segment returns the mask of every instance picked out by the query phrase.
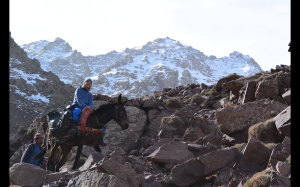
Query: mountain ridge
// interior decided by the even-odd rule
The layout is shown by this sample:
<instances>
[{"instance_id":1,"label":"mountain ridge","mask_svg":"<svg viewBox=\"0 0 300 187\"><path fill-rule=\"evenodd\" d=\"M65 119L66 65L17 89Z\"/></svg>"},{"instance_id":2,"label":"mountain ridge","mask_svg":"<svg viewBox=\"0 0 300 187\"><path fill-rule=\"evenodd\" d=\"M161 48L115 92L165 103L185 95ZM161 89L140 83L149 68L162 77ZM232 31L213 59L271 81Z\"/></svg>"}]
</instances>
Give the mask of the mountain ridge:
<instances>
[{"instance_id":1,"label":"mountain ridge","mask_svg":"<svg viewBox=\"0 0 300 187\"><path fill-rule=\"evenodd\" d=\"M191 83L204 83L209 85L214 83L221 78L235 72L243 76L248 76L258 72L263 71L257 62L252 58L239 52L235 51L224 57L218 58L213 55L207 56L202 52L190 46L181 44L180 42L169 38L158 38L140 47L128 48L119 52L114 50L105 54L84 56L76 50L72 50L72 47L63 39L57 37L52 43L45 40L25 44L21 46L27 53L30 58L35 58L39 60L42 68L46 71L51 71L57 75L62 81L75 87L80 86L86 77L92 77L93 81L93 86L91 91L94 95L99 93L113 97L121 93L125 96L129 98L145 95L152 95L155 91L163 89L165 87L174 87Z\"/></svg>"}]
</instances>

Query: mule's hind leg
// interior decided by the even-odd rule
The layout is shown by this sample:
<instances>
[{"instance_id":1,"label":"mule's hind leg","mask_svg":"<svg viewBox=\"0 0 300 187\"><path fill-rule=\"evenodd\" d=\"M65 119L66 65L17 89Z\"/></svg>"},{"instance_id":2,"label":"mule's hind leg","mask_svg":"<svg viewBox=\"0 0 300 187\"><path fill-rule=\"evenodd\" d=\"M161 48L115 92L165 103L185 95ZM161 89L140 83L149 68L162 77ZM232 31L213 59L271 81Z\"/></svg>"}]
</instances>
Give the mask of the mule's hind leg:
<instances>
[{"instance_id":1,"label":"mule's hind leg","mask_svg":"<svg viewBox=\"0 0 300 187\"><path fill-rule=\"evenodd\" d=\"M64 145L63 143L61 146L60 144L61 150L62 148L62 153L60 158L55 168L55 171L58 172L59 172L60 167L65 163L65 160L68 154L72 148L72 147Z\"/></svg>"},{"instance_id":2,"label":"mule's hind leg","mask_svg":"<svg viewBox=\"0 0 300 187\"><path fill-rule=\"evenodd\" d=\"M55 170L54 167L55 169L54 164L53 158L54 160L55 153L59 145L59 143L55 143L53 148L52 149L51 151L50 149L50 155L47 162L47 170L55 172L53 171ZM53 142L51 142L51 143L53 147Z\"/></svg>"}]
</instances>

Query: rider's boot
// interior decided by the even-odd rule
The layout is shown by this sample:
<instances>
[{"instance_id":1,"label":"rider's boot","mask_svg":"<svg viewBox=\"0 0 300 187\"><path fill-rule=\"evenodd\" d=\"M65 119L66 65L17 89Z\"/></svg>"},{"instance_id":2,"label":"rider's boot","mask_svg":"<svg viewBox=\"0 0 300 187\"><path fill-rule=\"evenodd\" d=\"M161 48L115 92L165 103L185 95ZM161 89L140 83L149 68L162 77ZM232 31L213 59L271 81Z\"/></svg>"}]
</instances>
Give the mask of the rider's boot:
<instances>
[{"instance_id":1,"label":"rider's boot","mask_svg":"<svg viewBox=\"0 0 300 187\"><path fill-rule=\"evenodd\" d=\"M107 142L106 144L103 140L103 137L100 135L98 138L98 144L102 146L107 146Z\"/></svg>"}]
</instances>

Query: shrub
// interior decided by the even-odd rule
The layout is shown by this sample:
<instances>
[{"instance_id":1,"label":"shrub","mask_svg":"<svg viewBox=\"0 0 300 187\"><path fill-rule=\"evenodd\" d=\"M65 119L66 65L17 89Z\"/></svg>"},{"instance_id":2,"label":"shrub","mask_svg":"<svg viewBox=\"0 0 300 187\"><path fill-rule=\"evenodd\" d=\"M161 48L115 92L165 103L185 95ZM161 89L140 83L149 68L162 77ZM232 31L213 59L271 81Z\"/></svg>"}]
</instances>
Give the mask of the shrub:
<instances>
[{"instance_id":1,"label":"shrub","mask_svg":"<svg viewBox=\"0 0 300 187\"><path fill-rule=\"evenodd\" d=\"M266 147L272 152L272 151L276 145L279 145L276 143L267 143L263 145Z\"/></svg>"},{"instance_id":2,"label":"shrub","mask_svg":"<svg viewBox=\"0 0 300 187\"><path fill-rule=\"evenodd\" d=\"M208 96L216 96L220 93L218 92L213 88L211 89L207 89L209 90L205 91L205 95Z\"/></svg>"},{"instance_id":3,"label":"shrub","mask_svg":"<svg viewBox=\"0 0 300 187\"><path fill-rule=\"evenodd\" d=\"M272 79L276 79L274 78L276 77L278 73L276 72L277 73L269 74L263 74L258 78L255 80L256 83L260 81Z\"/></svg>"},{"instance_id":4,"label":"shrub","mask_svg":"<svg viewBox=\"0 0 300 187\"><path fill-rule=\"evenodd\" d=\"M275 122L272 117L271 119L269 119L264 122L260 122L256 124L251 126L248 130L248 141L251 136L252 135L264 143L280 143L281 140L282 142L282 138L280 138L280 135L276 127Z\"/></svg>"},{"instance_id":5,"label":"shrub","mask_svg":"<svg viewBox=\"0 0 300 187\"><path fill-rule=\"evenodd\" d=\"M247 180L244 186L245 187L268 187L268 186L270 182L271 176L273 171L270 170L270 169L266 169L262 171L254 174L249 180Z\"/></svg>"},{"instance_id":6,"label":"shrub","mask_svg":"<svg viewBox=\"0 0 300 187\"><path fill-rule=\"evenodd\" d=\"M179 99L175 98L177 97L173 97L169 99L166 101L166 104L167 106L176 108L180 107L180 103Z\"/></svg>"},{"instance_id":7,"label":"shrub","mask_svg":"<svg viewBox=\"0 0 300 187\"><path fill-rule=\"evenodd\" d=\"M228 75L224 78L227 78L228 81L235 80L241 77L242 76L235 74L237 73L233 73Z\"/></svg>"},{"instance_id":8,"label":"shrub","mask_svg":"<svg viewBox=\"0 0 300 187\"><path fill-rule=\"evenodd\" d=\"M186 104L187 104L190 103L188 104L194 103L198 104L198 105L204 101L206 99L204 98L198 94L196 94L194 95L188 99L183 102Z\"/></svg>"},{"instance_id":9,"label":"shrub","mask_svg":"<svg viewBox=\"0 0 300 187\"><path fill-rule=\"evenodd\" d=\"M239 151L240 152L245 148L246 144L247 143L239 143L241 144L236 144L232 147L236 147Z\"/></svg>"},{"instance_id":10,"label":"shrub","mask_svg":"<svg viewBox=\"0 0 300 187\"><path fill-rule=\"evenodd\" d=\"M282 73L278 73L275 77L276 82L277 80L278 86L278 87L287 88L291 86L291 77L290 73L286 74Z\"/></svg>"},{"instance_id":11,"label":"shrub","mask_svg":"<svg viewBox=\"0 0 300 187\"><path fill-rule=\"evenodd\" d=\"M20 126L18 129L17 133L22 134L26 133L27 131L27 130L24 126Z\"/></svg>"},{"instance_id":12,"label":"shrub","mask_svg":"<svg viewBox=\"0 0 300 187\"><path fill-rule=\"evenodd\" d=\"M177 129L177 134L183 135L185 131L185 129L183 127L184 123L180 117L178 116L172 115L168 117L163 117L161 121L161 123L164 123L173 127Z\"/></svg>"},{"instance_id":13,"label":"shrub","mask_svg":"<svg viewBox=\"0 0 300 187\"><path fill-rule=\"evenodd\" d=\"M160 92L153 94L153 96L158 97L165 95L167 95L167 93L165 92Z\"/></svg>"}]
</instances>

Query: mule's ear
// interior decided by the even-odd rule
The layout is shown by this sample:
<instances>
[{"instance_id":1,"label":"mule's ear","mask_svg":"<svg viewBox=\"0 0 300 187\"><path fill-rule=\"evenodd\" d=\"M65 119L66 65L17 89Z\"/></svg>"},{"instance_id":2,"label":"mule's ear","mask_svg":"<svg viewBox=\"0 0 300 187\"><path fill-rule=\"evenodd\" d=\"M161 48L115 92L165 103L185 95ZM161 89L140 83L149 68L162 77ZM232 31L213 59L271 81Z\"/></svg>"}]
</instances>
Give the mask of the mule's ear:
<instances>
[{"instance_id":1,"label":"mule's ear","mask_svg":"<svg viewBox=\"0 0 300 187\"><path fill-rule=\"evenodd\" d=\"M118 104L119 104L123 103L121 101L121 95L122 95L121 93L118 97Z\"/></svg>"}]
</instances>

